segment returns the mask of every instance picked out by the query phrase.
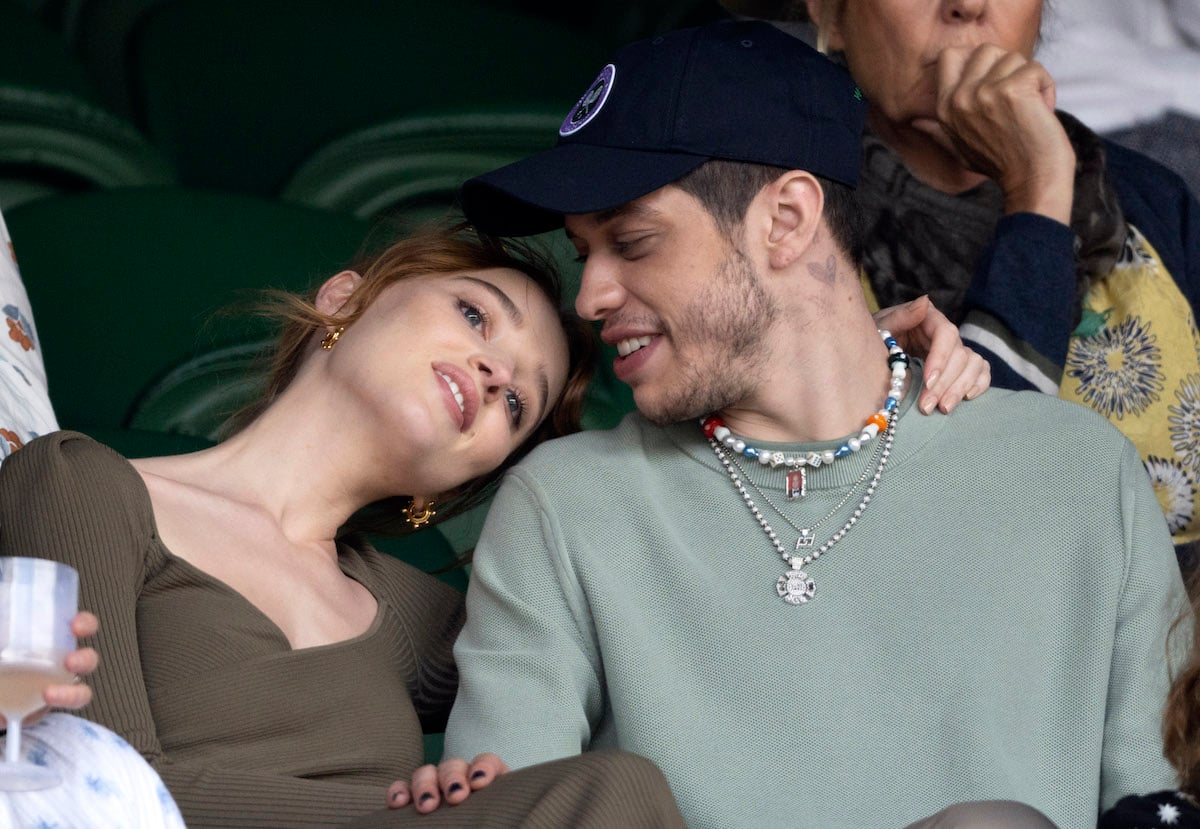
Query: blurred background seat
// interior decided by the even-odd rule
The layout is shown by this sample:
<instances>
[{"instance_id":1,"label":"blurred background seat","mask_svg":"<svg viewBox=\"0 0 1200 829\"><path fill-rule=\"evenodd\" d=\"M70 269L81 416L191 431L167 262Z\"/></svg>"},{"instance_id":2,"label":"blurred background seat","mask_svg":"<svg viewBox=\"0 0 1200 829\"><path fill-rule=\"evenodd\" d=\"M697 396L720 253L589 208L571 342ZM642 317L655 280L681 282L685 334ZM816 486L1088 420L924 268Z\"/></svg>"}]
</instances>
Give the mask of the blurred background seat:
<instances>
[{"instance_id":1,"label":"blurred background seat","mask_svg":"<svg viewBox=\"0 0 1200 829\"><path fill-rule=\"evenodd\" d=\"M78 192L96 188L166 184L175 177L164 157L130 123L104 108L85 72L55 32L44 26L24 4L11 0L0 0L0 31L5 41L0 52L0 209L7 210L23 202L63 192Z\"/></svg>"},{"instance_id":2,"label":"blurred background seat","mask_svg":"<svg viewBox=\"0 0 1200 829\"><path fill-rule=\"evenodd\" d=\"M266 324L245 314L216 315L219 310L252 297L255 289L272 287L302 290L343 268L365 242L367 224L351 216L232 194L206 193L173 188L141 188L93 192L26 203L6 214L30 300L37 314L52 402L63 427L76 429L128 427L135 400L182 361L217 348L261 340L268 335Z\"/></svg>"},{"instance_id":3,"label":"blurred background seat","mask_svg":"<svg viewBox=\"0 0 1200 829\"><path fill-rule=\"evenodd\" d=\"M282 189L281 198L311 206L345 211L366 219L401 216L416 222L440 215L455 204L459 187L465 180L551 146L562 118L561 107L539 110L513 108L488 111L457 111L439 115L406 116L366 128L333 141L304 162Z\"/></svg>"},{"instance_id":4,"label":"blurred background seat","mask_svg":"<svg viewBox=\"0 0 1200 829\"><path fill-rule=\"evenodd\" d=\"M365 0L173 0L152 5L130 34L131 92L135 121L175 165L186 185L274 196L305 161L333 141L353 132L403 116L504 107L541 107L563 112L590 82L606 56L604 45L580 30L480 0L443 0L437 3L390 3ZM531 44L536 44L536 59L530 59Z\"/></svg>"}]
</instances>

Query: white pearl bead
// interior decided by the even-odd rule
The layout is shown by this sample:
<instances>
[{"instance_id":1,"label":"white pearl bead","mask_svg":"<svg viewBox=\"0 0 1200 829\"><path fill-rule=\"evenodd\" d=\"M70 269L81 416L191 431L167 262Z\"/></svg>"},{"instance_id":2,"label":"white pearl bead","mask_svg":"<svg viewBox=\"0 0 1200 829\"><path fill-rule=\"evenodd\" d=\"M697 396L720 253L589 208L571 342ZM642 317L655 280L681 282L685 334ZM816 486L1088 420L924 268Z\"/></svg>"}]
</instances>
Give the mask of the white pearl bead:
<instances>
[{"instance_id":1,"label":"white pearl bead","mask_svg":"<svg viewBox=\"0 0 1200 829\"><path fill-rule=\"evenodd\" d=\"M821 452L821 458L823 463L828 464L832 464L835 459L833 450L825 450Z\"/></svg>"},{"instance_id":2,"label":"white pearl bead","mask_svg":"<svg viewBox=\"0 0 1200 829\"><path fill-rule=\"evenodd\" d=\"M758 455L758 461L760 464L765 466L771 464L772 460L773 454L769 452L763 451Z\"/></svg>"},{"instance_id":3,"label":"white pearl bead","mask_svg":"<svg viewBox=\"0 0 1200 829\"><path fill-rule=\"evenodd\" d=\"M856 438L850 438L847 442L847 444L851 450L851 451L856 452L860 450L862 444L860 440Z\"/></svg>"},{"instance_id":4,"label":"white pearl bead","mask_svg":"<svg viewBox=\"0 0 1200 829\"><path fill-rule=\"evenodd\" d=\"M715 428L713 435L717 438L717 440L722 442L732 433L726 426L719 426Z\"/></svg>"},{"instance_id":5,"label":"white pearl bead","mask_svg":"<svg viewBox=\"0 0 1200 829\"><path fill-rule=\"evenodd\" d=\"M733 442L732 448L739 454L743 452L746 448L746 444L744 440L739 439Z\"/></svg>"}]
</instances>

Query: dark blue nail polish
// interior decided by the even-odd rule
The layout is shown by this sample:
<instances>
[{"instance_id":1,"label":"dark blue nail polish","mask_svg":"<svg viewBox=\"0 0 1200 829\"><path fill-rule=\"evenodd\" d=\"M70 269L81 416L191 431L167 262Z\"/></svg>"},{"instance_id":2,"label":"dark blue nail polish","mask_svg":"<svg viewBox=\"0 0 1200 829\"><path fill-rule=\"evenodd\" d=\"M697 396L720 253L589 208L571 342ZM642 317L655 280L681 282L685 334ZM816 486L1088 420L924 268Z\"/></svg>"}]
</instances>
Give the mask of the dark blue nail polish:
<instances>
[{"instance_id":1,"label":"dark blue nail polish","mask_svg":"<svg viewBox=\"0 0 1200 829\"><path fill-rule=\"evenodd\" d=\"M431 793L426 792L419 797L419 802L423 804L433 799L434 795Z\"/></svg>"},{"instance_id":2,"label":"dark blue nail polish","mask_svg":"<svg viewBox=\"0 0 1200 829\"><path fill-rule=\"evenodd\" d=\"M455 782L450 785L448 789L448 793L452 794L462 790L463 787L461 783Z\"/></svg>"},{"instance_id":3,"label":"dark blue nail polish","mask_svg":"<svg viewBox=\"0 0 1200 829\"><path fill-rule=\"evenodd\" d=\"M472 774L471 777L472 780L477 780L482 778L485 776L486 772L482 770L478 770Z\"/></svg>"}]
</instances>

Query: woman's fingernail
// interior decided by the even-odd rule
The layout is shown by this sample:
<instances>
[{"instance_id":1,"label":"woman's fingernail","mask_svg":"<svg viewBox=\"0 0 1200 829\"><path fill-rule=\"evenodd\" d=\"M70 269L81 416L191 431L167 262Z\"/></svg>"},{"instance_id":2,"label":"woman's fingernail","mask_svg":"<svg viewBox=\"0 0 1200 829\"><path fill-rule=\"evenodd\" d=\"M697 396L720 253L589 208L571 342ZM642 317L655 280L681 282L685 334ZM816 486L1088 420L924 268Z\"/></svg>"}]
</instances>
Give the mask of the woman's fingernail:
<instances>
[{"instance_id":1,"label":"woman's fingernail","mask_svg":"<svg viewBox=\"0 0 1200 829\"><path fill-rule=\"evenodd\" d=\"M453 794L463 789L462 784L455 782L450 785L448 789L448 793Z\"/></svg>"},{"instance_id":2,"label":"woman's fingernail","mask_svg":"<svg viewBox=\"0 0 1200 829\"><path fill-rule=\"evenodd\" d=\"M426 792L419 797L419 802L423 804L433 799L434 795L432 793Z\"/></svg>"},{"instance_id":3,"label":"woman's fingernail","mask_svg":"<svg viewBox=\"0 0 1200 829\"><path fill-rule=\"evenodd\" d=\"M390 798L392 802L398 802L401 798L403 794L403 790L397 790L391 794Z\"/></svg>"},{"instance_id":4,"label":"woman's fingernail","mask_svg":"<svg viewBox=\"0 0 1200 829\"><path fill-rule=\"evenodd\" d=\"M482 770L476 770L471 776L471 780L477 780L482 778L485 776L486 772Z\"/></svg>"},{"instance_id":5,"label":"woman's fingernail","mask_svg":"<svg viewBox=\"0 0 1200 829\"><path fill-rule=\"evenodd\" d=\"M940 371L934 370L927 375L925 382L926 388L932 387L940 377Z\"/></svg>"},{"instance_id":6,"label":"woman's fingernail","mask_svg":"<svg viewBox=\"0 0 1200 829\"><path fill-rule=\"evenodd\" d=\"M934 404L934 399L928 396L923 396L919 401L918 407L922 414L928 414L932 411Z\"/></svg>"}]
</instances>

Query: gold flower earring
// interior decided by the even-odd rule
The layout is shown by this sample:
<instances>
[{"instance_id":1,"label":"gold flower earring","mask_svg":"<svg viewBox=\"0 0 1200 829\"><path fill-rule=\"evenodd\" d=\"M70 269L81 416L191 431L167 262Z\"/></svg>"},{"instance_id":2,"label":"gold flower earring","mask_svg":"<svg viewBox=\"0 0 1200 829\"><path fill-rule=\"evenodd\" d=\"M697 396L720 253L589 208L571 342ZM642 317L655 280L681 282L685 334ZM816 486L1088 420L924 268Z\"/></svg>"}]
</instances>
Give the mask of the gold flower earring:
<instances>
[{"instance_id":1,"label":"gold flower earring","mask_svg":"<svg viewBox=\"0 0 1200 829\"><path fill-rule=\"evenodd\" d=\"M432 499L428 500L413 497L403 511L406 521L415 528L419 528L428 523L437 514L434 508L435 503Z\"/></svg>"},{"instance_id":2,"label":"gold flower earring","mask_svg":"<svg viewBox=\"0 0 1200 829\"><path fill-rule=\"evenodd\" d=\"M321 347L325 350L332 350L335 345L345 330L345 326L339 326L337 329L327 332L321 341Z\"/></svg>"}]
</instances>

